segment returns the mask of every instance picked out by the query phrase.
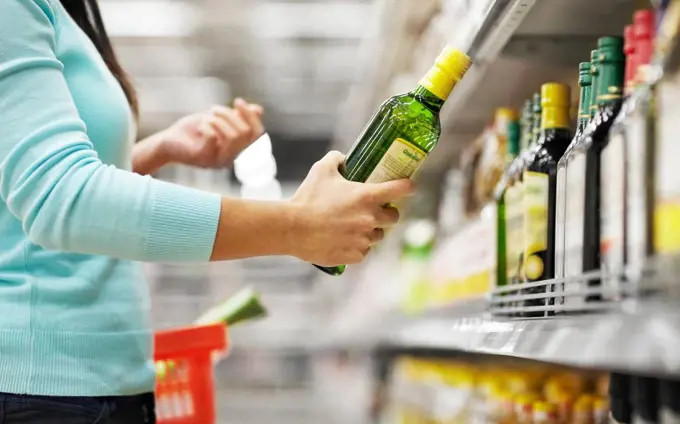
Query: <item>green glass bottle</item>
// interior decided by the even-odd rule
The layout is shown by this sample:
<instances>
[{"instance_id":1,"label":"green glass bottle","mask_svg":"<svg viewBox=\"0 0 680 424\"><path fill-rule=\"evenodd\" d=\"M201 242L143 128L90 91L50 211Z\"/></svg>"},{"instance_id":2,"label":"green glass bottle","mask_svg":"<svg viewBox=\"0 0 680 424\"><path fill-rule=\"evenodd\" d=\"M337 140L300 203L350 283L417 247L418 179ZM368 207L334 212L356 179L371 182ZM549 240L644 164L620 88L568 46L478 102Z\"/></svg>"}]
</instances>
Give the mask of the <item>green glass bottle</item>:
<instances>
[{"instance_id":1,"label":"green glass bottle","mask_svg":"<svg viewBox=\"0 0 680 424\"><path fill-rule=\"evenodd\" d=\"M515 120L509 123L507 131L508 137L508 154L506 158L506 170L495 191L497 217L496 258L496 287L504 286L508 283L507 260L508 237L506 225L507 219L506 215L505 202L506 192L509 186L508 183L513 179L515 160L519 156L520 146L520 125L519 121Z\"/></svg>"},{"instance_id":2,"label":"green glass bottle","mask_svg":"<svg viewBox=\"0 0 680 424\"><path fill-rule=\"evenodd\" d=\"M592 82L591 70L592 66L590 62L583 62L579 64L579 83L580 91L578 115L578 122L575 135L567 150L558 163L557 172L556 212L555 237L555 278L559 279L565 276L564 270L565 252L567 204L568 204L569 192L567 188L567 166L572 149L579 143L583 133L590 119L589 109L591 96L591 80Z\"/></svg>"},{"instance_id":3,"label":"green glass bottle","mask_svg":"<svg viewBox=\"0 0 680 424\"><path fill-rule=\"evenodd\" d=\"M525 207L524 220L524 274L527 281L532 282L554 278L556 191L556 174L558 161L562 158L572 139L569 109L570 109L570 87L564 84L554 83L545 83L541 89L542 112L540 137L534 154L526 165L523 174L525 193L523 202ZM545 299L533 299L524 301L524 307L545 306ZM537 294L546 291L544 287L530 288L522 292L528 294Z\"/></svg>"},{"instance_id":4,"label":"green glass bottle","mask_svg":"<svg viewBox=\"0 0 680 424\"><path fill-rule=\"evenodd\" d=\"M366 183L378 183L392 180L412 177L434 148L439 140L441 129L439 113L444 103L456 85L463 77L471 65L471 60L465 53L447 46L437 59L434 65L422 79L414 90L408 93L394 96L383 103L367 125L349 152L341 172L345 178L351 181ZM314 265L328 274L336 276L344 273L345 265L330 267Z\"/></svg>"},{"instance_id":5,"label":"green glass bottle","mask_svg":"<svg viewBox=\"0 0 680 424\"><path fill-rule=\"evenodd\" d=\"M581 263L575 263L577 274L598 270L600 265L600 186L602 182L600 177L601 153L607 144L611 127L621 108L623 96L625 56L623 50L623 37L603 37L598 40L599 57L597 61L596 72L597 85L592 89L595 94L595 112L579 144L574 147L567 174L568 179L575 183L568 195L577 197L583 208L579 210L583 225L577 233L582 237L574 246L581 246ZM584 301L601 301L602 295L589 295L585 297L579 296L569 296L565 299L567 304L580 307ZM582 289L580 282L565 284L565 292ZM588 281L587 287L598 287L601 283L599 279Z\"/></svg>"},{"instance_id":6,"label":"green glass bottle","mask_svg":"<svg viewBox=\"0 0 680 424\"><path fill-rule=\"evenodd\" d=\"M520 125L521 129L520 146L520 151L526 151L531 143L532 139L533 131L533 103L531 99L527 99L522 110Z\"/></svg>"},{"instance_id":7,"label":"green glass bottle","mask_svg":"<svg viewBox=\"0 0 680 424\"><path fill-rule=\"evenodd\" d=\"M533 122L532 140L532 144L536 145L540 137L541 131L542 108L541 101L541 93L535 93L534 96L532 109L533 113L533 117L532 124Z\"/></svg>"}]
</instances>

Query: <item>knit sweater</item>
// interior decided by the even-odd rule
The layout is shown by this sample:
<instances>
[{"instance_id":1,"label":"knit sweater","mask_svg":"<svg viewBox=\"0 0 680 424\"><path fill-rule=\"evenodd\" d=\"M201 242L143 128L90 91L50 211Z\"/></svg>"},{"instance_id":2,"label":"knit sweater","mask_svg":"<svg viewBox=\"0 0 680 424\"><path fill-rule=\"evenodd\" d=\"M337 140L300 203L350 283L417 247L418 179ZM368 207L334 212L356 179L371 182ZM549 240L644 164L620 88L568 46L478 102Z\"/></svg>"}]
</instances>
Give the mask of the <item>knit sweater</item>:
<instances>
[{"instance_id":1,"label":"knit sweater","mask_svg":"<svg viewBox=\"0 0 680 424\"><path fill-rule=\"evenodd\" d=\"M208 261L213 246L220 212L219 196L131 173L131 145L136 130L125 95L89 39L74 22L58 0L3 0L0 9L0 313L0 392L42 395L83 396L130 395L154 390L149 292L138 261Z\"/></svg>"}]
</instances>

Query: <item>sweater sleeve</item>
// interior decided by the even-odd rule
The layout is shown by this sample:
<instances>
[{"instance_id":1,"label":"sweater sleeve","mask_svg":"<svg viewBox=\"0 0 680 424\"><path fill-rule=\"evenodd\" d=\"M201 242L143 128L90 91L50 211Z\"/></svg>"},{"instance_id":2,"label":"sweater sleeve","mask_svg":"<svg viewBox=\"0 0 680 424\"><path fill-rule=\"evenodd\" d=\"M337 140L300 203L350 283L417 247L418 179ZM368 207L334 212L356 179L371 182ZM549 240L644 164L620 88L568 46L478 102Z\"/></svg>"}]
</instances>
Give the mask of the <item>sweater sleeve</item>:
<instances>
[{"instance_id":1,"label":"sweater sleeve","mask_svg":"<svg viewBox=\"0 0 680 424\"><path fill-rule=\"evenodd\" d=\"M63 74L63 66L55 55L55 15L50 0L3 0L0 15L0 196L11 213L21 221L24 232L33 243L49 249L79 253L96 254L141 261L208 261L211 254L220 213L220 199L217 195L156 180L102 164L87 135L85 125L79 116Z\"/></svg>"}]
</instances>

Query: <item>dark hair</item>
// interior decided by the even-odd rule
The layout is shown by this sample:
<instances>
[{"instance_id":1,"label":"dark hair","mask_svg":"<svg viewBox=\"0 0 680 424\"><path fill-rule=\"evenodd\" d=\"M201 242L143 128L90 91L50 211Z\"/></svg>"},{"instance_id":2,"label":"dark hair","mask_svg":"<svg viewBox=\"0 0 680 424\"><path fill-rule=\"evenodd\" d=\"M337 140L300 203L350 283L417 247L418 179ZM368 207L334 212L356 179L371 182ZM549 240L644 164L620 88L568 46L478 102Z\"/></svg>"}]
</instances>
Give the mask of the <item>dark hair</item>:
<instances>
[{"instance_id":1,"label":"dark hair","mask_svg":"<svg viewBox=\"0 0 680 424\"><path fill-rule=\"evenodd\" d=\"M127 74L121 66L118 60L105 28L97 2L97 0L62 0L62 4L69 14L90 39L96 47L108 68L120 84L125 94L129 104L135 116L139 114L138 101L135 90Z\"/></svg>"}]
</instances>

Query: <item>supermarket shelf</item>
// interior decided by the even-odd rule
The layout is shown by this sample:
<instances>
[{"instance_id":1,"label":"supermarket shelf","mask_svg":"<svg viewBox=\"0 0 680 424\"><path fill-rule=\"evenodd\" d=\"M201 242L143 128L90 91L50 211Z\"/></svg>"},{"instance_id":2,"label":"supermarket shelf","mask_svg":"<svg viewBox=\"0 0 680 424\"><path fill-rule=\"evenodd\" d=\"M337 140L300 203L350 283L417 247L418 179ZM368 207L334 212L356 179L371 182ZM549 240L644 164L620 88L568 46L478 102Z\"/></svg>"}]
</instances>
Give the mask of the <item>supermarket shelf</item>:
<instances>
[{"instance_id":1,"label":"supermarket shelf","mask_svg":"<svg viewBox=\"0 0 680 424\"><path fill-rule=\"evenodd\" d=\"M437 318L429 317L413 322L385 337L388 344L399 349L425 348L519 357L534 360L590 368L627 371L653 375L680 376L680 311L675 304L665 304L657 301L638 304L633 302L623 305L623 312L607 314L557 317L553 319L535 319L513 320L495 319L484 313L462 318Z\"/></svg>"},{"instance_id":2,"label":"supermarket shelf","mask_svg":"<svg viewBox=\"0 0 680 424\"><path fill-rule=\"evenodd\" d=\"M520 107L523 101L537 91L543 82L556 81L576 85L578 62L588 59L598 37L605 35L621 34L624 26L629 22L636 6L641 5L634 0L495 0L469 43L463 43L459 46L468 51L475 63L447 103L442 113L442 123L450 142L437 148L441 161L430 160L426 165L427 170L445 166L448 158L457 155L465 145L481 131L490 118L490 112L500 105Z\"/></svg>"}]
</instances>

